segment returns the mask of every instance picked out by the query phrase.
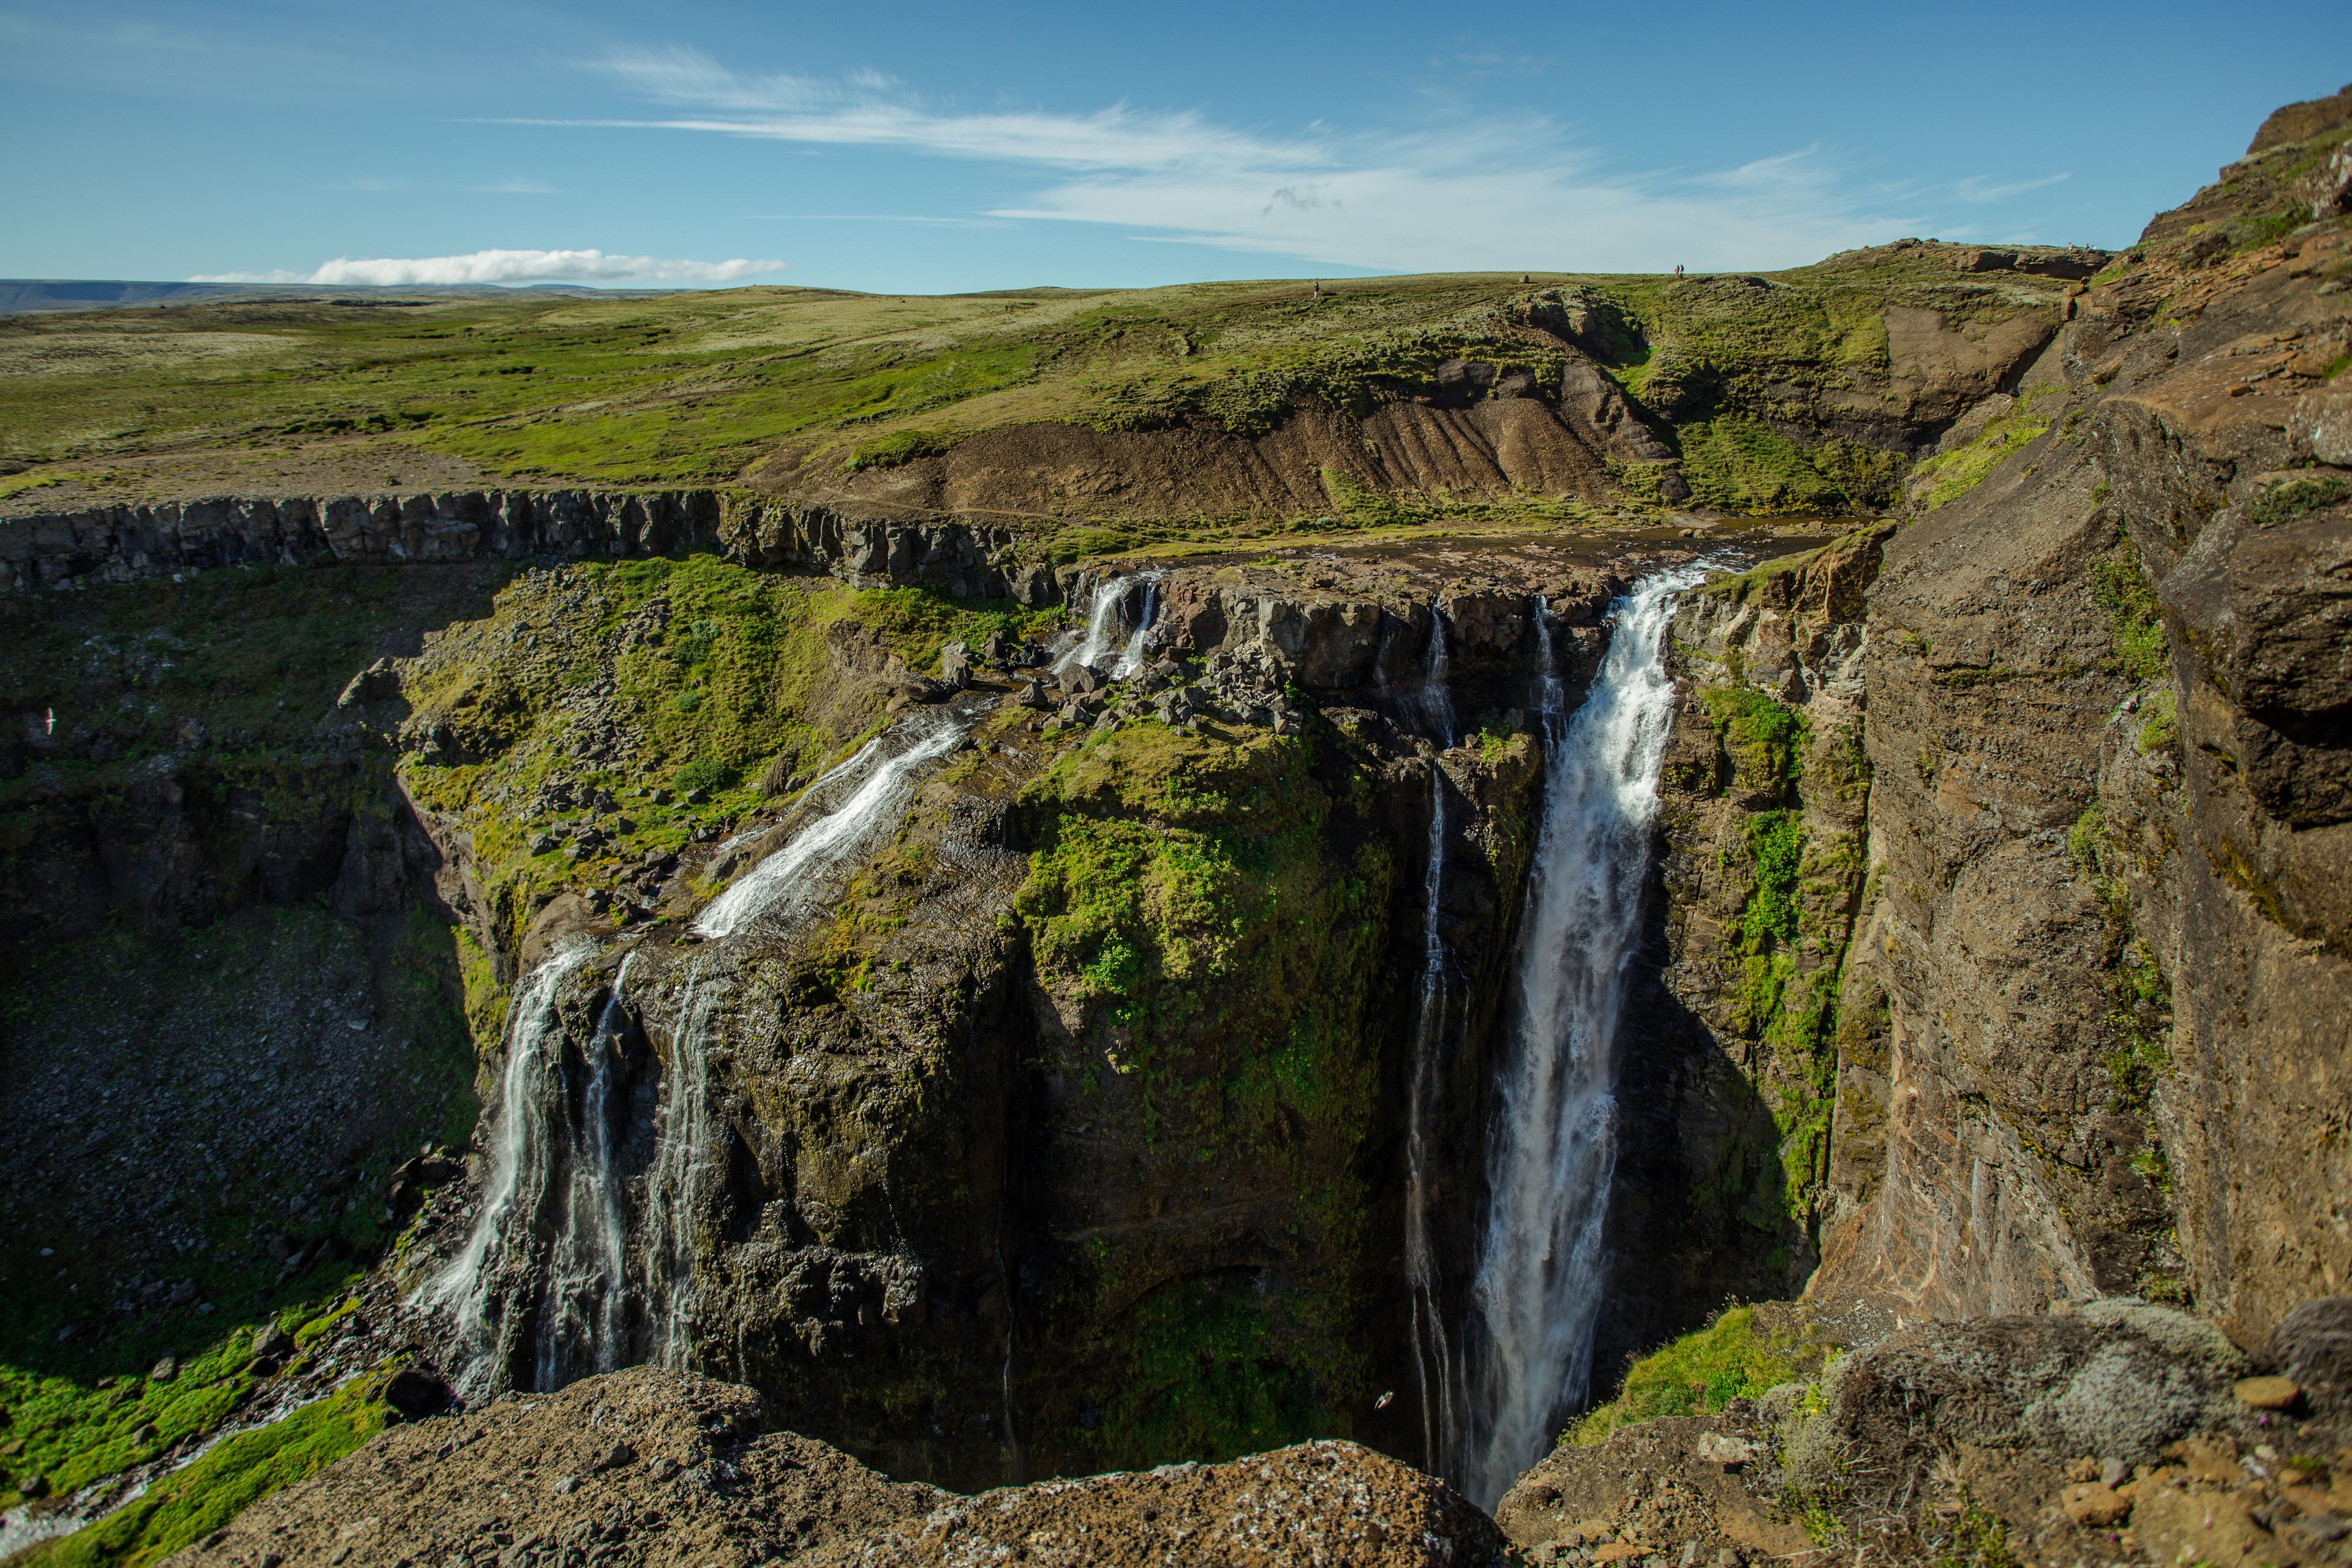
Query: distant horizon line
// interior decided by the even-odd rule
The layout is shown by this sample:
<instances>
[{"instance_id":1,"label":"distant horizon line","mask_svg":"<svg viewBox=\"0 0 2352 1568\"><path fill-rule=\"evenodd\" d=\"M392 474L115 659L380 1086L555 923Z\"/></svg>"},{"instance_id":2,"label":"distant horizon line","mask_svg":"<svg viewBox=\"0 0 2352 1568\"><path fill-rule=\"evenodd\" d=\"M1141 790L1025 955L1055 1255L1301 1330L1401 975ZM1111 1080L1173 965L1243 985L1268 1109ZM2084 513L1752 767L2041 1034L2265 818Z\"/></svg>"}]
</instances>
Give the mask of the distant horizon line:
<instances>
[{"instance_id":1,"label":"distant horizon line","mask_svg":"<svg viewBox=\"0 0 2352 1568\"><path fill-rule=\"evenodd\" d=\"M383 297L423 295L500 297L557 292L616 297L759 291L850 294L873 298L938 299L1004 297L1027 294L1149 292L1177 288L1298 283L1335 291L1342 286L1423 278L1506 278L1517 271L1524 281L1613 278L1685 278L1691 280L1799 271L1862 251L1925 245L1958 250L2121 254L2111 247L2082 244L1944 240L1911 237L1837 251L1796 267L1605 272L1503 268L1414 272L1302 274L1227 279L1200 279L1150 285L1039 283L1000 288L940 290L875 289L813 283L660 283L629 286L562 280L391 284L277 282L110 278L0 278L0 315L42 312L10 297L17 290L65 288L156 290L155 297L102 298L59 296L51 309L127 307L164 304L169 295L238 296L290 299L325 295Z\"/></svg>"}]
</instances>

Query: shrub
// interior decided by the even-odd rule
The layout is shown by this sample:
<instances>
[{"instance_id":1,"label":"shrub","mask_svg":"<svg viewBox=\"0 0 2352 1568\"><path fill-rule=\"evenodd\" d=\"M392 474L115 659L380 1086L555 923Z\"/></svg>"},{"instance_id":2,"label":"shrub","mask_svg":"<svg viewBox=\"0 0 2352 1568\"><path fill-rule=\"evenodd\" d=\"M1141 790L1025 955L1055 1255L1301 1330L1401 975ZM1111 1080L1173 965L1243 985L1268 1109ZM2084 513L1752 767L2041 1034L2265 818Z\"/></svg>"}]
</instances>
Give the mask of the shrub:
<instances>
[{"instance_id":1,"label":"shrub","mask_svg":"<svg viewBox=\"0 0 2352 1568\"><path fill-rule=\"evenodd\" d=\"M715 792L730 787L736 780L736 769L706 754L692 759L679 768L674 777L674 786L681 790L700 790Z\"/></svg>"}]
</instances>

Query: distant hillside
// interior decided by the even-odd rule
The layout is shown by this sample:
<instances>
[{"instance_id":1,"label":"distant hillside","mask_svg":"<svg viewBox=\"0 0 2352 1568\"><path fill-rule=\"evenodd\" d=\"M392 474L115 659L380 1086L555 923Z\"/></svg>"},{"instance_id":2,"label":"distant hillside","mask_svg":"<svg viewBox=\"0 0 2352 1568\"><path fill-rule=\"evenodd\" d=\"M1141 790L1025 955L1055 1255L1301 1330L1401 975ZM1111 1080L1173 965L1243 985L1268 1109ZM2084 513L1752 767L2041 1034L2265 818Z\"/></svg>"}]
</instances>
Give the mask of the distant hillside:
<instances>
[{"instance_id":1,"label":"distant hillside","mask_svg":"<svg viewBox=\"0 0 2352 1568\"><path fill-rule=\"evenodd\" d=\"M131 307L158 307L237 300L327 300L413 297L481 297L526 293L583 297L643 294L661 290L613 290L562 284L534 285L523 289L497 285L442 285L388 288L378 287L73 279L0 279L0 316L83 311Z\"/></svg>"},{"instance_id":2,"label":"distant hillside","mask_svg":"<svg viewBox=\"0 0 2352 1568\"><path fill-rule=\"evenodd\" d=\"M154 310L12 316L0 327L0 513L47 512L102 501L525 486L729 486L894 510L1159 521L1443 514L1459 507L1664 506L1780 513L1876 510L1897 501L1911 466L1967 409L2013 385L2059 327L2067 296L2107 258L2102 253L1904 242L1777 274L1694 277L1486 274L1205 284L1126 292L1054 289L907 298L782 287L629 296L583 290L254 290ZM23 290L194 289L219 285L7 285Z\"/></svg>"}]
</instances>

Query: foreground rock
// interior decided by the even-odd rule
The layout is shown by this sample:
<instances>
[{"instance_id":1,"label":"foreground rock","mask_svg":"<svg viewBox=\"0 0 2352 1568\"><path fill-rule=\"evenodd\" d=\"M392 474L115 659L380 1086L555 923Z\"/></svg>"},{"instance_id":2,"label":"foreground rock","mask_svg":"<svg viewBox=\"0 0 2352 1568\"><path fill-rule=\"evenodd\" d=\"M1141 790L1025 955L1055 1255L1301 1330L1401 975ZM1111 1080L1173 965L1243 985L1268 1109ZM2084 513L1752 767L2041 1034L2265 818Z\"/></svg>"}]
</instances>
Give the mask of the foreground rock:
<instances>
[{"instance_id":1,"label":"foreground rock","mask_svg":"<svg viewBox=\"0 0 2352 1568\"><path fill-rule=\"evenodd\" d=\"M475 1412L394 1427L322 1474L281 1491L173 1560L179 1564L333 1563L347 1568L454 1563L684 1564L953 1564L1009 1560L1045 1565L1349 1563L1476 1565L1501 1561L1502 1541L1490 1520L1438 1481L1350 1443L1316 1442L1226 1464L1048 1482L968 1498L888 1479L820 1442L765 1429L761 1400L751 1391L688 1373L642 1368L582 1381L556 1394L509 1396Z\"/></svg>"},{"instance_id":2,"label":"foreground rock","mask_svg":"<svg viewBox=\"0 0 2352 1568\"><path fill-rule=\"evenodd\" d=\"M1563 1445L1524 1477L1497 1507L1498 1523L1535 1562L1580 1564L1645 1560L1728 1568L1738 1563L1825 1552L1896 1563L2090 1562L2338 1563L2352 1560L2352 1461L2334 1380L2347 1361L2328 1335L2352 1305L2340 1297L2305 1305L2252 1357L2204 1321L2134 1300L2105 1300L2042 1317L2008 1316L1912 1328L1833 1362L1817 1383L1790 1383L1714 1413L1625 1426L1591 1446ZM2292 1367L2309 1386L2284 1376L2248 1373Z\"/></svg>"}]
</instances>

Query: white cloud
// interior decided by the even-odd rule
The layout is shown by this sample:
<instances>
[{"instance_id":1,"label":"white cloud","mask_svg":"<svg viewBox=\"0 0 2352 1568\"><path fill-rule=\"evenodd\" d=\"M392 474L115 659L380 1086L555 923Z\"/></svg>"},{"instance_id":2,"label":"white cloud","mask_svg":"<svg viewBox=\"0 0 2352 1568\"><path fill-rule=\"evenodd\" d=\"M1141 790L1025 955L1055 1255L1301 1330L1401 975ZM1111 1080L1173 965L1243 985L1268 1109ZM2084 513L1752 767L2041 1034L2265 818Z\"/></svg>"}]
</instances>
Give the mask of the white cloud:
<instances>
[{"instance_id":1,"label":"white cloud","mask_svg":"<svg viewBox=\"0 0 2352 1568\"><path fill-rule=\"evenodd\" d=\"M575 121L564 123L684 131L809 144L876 147L1034 167L1048 175L1042 187L989 216L1116 226L1145 237L1382 270L1527 268L1591 270L1763 268L1804 264L1831 251L1925 230L1916 210L1890 210L1885 193L1858 194L1846 171L1818 147L1773 153L1718 171L1645 173L1608 169L1549 121L1473 119L1419 134L1344 134L1318 124L1287 138L1220 125L1193 113L1142 111L1123 104L1087 112L947 110L930 106L893 79L869 73L839 79L734 73L691 48L619 51L590 63L639 98L686 111L664 118Z\"/></svg>"},{"instance_id":2,"label":"white cloud","mask_svg":"<svg viewBox=\"0 0 2352 1568\"><path fill-rule=\"evenodd\" d=\"M405 258L336 258L308 273L283 270L199 276L189 281L392 286L442 284L508 284L547 281L730 283L786 270L783 261L739 258L714 262L609 254L593 248L572 250L528 249L487 249L463 255Z\"/></svg>"},{"instance_id":3,"label":"white cloud","mask_svg":"<svg viewBox=\"0 0 2352 1568\"><path fill-rule=\"evenodd\" d=\"M777 75L752 77L731 72L692 48L617 50L590 64L641 98L698 111L682 119L576 122L684 130L805 142L906 148L944 155L1042 163L1076 169L1171 169L1202 166L1299 169L1320 166L1328 153L1314 141L1273 141L1214 125L1193 114L1138 111L1120 104L1087 113L1016 112L945 113L927 109L893 79L868 71L838 80Z\"/></svg>"}]
</instances>

